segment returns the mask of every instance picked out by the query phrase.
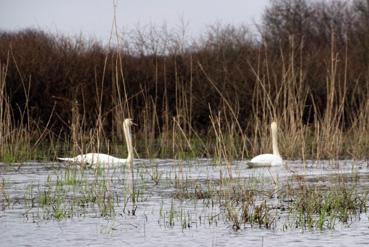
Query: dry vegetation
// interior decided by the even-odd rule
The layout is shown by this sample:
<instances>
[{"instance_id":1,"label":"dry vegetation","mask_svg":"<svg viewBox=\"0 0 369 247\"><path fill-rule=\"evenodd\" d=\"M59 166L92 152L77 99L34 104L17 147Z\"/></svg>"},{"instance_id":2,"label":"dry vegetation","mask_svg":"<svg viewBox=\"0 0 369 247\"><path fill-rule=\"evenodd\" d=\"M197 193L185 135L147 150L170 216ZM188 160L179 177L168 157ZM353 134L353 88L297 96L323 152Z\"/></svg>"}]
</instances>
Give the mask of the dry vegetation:
<instances>
[{"instance_id":1,"label":"dry vegetation","mask_svg":"<svg viewBox=\"0 0 369 247\"><path fill-rule=\"evenodd\" d=\"M113 47L104 47L98 43L81 39L72 39L35 30L25 30L14 33L0 32L0 161L14 161L28 159L49 159L64 152L101 151L124 156L121 152L123 143L121 126L122 118L131 117L140 125L135 129L135 146L139 155L143 157L216 157L228 160L246 158L258 153L270 151L269 124L273 118L280 124L281 153L286 159L366 158L369 150L369 2L364 0L342 1L273 0L265 12L256 37L246 26L214 25L197 41L189 42L184 29L177 32L154 28L134 31L124 34L124 41Z\"/></svg>"}]
</instances>

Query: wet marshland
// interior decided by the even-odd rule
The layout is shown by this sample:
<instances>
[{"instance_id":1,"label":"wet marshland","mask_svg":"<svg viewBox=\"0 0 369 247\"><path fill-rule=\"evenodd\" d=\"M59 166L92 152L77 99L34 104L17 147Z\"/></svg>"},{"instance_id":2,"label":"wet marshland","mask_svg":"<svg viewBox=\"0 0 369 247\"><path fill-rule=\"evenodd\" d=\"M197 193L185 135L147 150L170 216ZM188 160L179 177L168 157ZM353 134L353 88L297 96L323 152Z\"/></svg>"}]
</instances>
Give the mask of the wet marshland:
<instances>
[{"instance_id":1,"label":"wet marshland","mask_svg":"<svg viewBox=\"0 0 369 247\"><path fill-rule=\"evenodd\" d=\"M38 163L30 162L10 165L0 164L0 237L5 246L49 246L84 245L99 246L103 245L118 246L129 244L147 246L155 244L166 245L186 245L190 242L201 246L229 246L242 243L256 244L256 246L271 246L277 242L287 246L308 246L367 245L368 241L365 233L369 226L367 211L368 200L367 195L369 169L366 161L289 161L282 167L248 169L244 161L236 161L231 164L224 164L211 160L135 160L133 169L125 167L117 167L110 169L83 169L64 163Z\"/></svg>"}]
</instances>

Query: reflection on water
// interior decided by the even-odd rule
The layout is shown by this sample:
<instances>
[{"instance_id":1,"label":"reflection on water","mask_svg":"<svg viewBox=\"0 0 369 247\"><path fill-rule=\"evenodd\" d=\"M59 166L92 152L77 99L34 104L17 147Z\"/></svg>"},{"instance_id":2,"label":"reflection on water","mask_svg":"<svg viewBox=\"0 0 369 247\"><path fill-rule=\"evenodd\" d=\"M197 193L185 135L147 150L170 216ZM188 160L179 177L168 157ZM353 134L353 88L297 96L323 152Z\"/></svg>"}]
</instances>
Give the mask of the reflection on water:
<instances>
[{"instance_id":1,"label":"reflection on water","mask_svg":"<svg viewBox=\"0 0 369 247\"><path fill-rule=\"evenodd\" d=\"M61 163L26 163L15 165L0 164L0 232L1 246L88 246L120 246L127 244L139 246L166 245L179 245L186 246L190 243L206 246L227 246L251 244L258 246L273 246L277 243L283 246L337 246L368 245L368 217L364 212L353 216L347 224L336 223L334 229L320 231L291 227L289 215L281 209L282 190L284 194L282 203L289 204L285 195L304 184L322 191L329 191L340 183L350 188L356 187L357 193L366 193L369 181L369 170L366 162L343 161L336 162L320 161L290 161L283 167L247 169L245 162L234 162L232 169L228 171L227 166L217 165L208 160L179 161L175 160L136 160L133 170L123 167L106 170L81 170L68 167ZM269 205L275 205L271 212L274 217L270 229L249 224L241 224L241 228L235 232L233 224L227 216L231 212L226 207L228 200L232 203L256 194L255 205L265 202ZM242 193L241 197L234 197Z\"/></svg>"}]
</instances>

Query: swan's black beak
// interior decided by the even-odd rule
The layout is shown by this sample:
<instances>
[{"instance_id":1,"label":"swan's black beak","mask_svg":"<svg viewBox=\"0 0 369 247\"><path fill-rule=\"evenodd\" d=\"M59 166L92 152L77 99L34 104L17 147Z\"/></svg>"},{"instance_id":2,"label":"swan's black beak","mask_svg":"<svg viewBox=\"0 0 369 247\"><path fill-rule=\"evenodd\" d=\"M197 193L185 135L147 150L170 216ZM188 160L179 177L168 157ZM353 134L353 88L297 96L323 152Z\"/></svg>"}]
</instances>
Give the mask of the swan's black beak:
<instances>
[{"instance_id":1,"label":"swan's black beak","mask_svg":"<svg viewBox=\"0 0 369 247\"><path fill-rule=\"evenodd\" d=\"M128 118L124 121L128 120L128 123L131 125L138 126L138 124L134 123L132 118Z\"/></svg>"},{"instance_id":2,"label":"swan's black beak","mask_svg":"<svg viewBox=\"0 0 369 247\"><path fill-rule=\"evenodd\" d=\"M130 119L130 124L134 126L138 126L138 123L137 125L134 121L133 123L133 119Z\"/></svg>"}]
</instances>

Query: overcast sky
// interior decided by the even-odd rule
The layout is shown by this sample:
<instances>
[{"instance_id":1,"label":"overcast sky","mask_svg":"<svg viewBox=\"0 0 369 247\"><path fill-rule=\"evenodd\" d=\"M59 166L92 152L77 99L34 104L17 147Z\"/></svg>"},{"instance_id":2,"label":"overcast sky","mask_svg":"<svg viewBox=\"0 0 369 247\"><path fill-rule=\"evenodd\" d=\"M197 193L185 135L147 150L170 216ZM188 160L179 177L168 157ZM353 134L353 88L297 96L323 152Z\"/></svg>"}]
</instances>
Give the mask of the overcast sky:
<instances>
[{"instance_id":1,"label":"overcast sky","mask_svg":"<svg viewBox=\"0 0 369 247\"><path fill-rule=\"evenodd\" d=\"M269 0L116 0L117 4L117 16L118 28L121 30L128 30L139 26L144 27L150 25L162 26L165 22L169 29L178 28L184 21L191 36L195 37L205 30L207 26L219 22L225 24L244 24L252 26L256 23L260 22L261 15ZM42 29L56 33L60 33L70 35L77 35L82 33L84 37L92 37L103 41L107 41L110 33L113 16L113 0L0 0L0 30L17 30L30 27Z\"/></svg>"}]
</instances>

